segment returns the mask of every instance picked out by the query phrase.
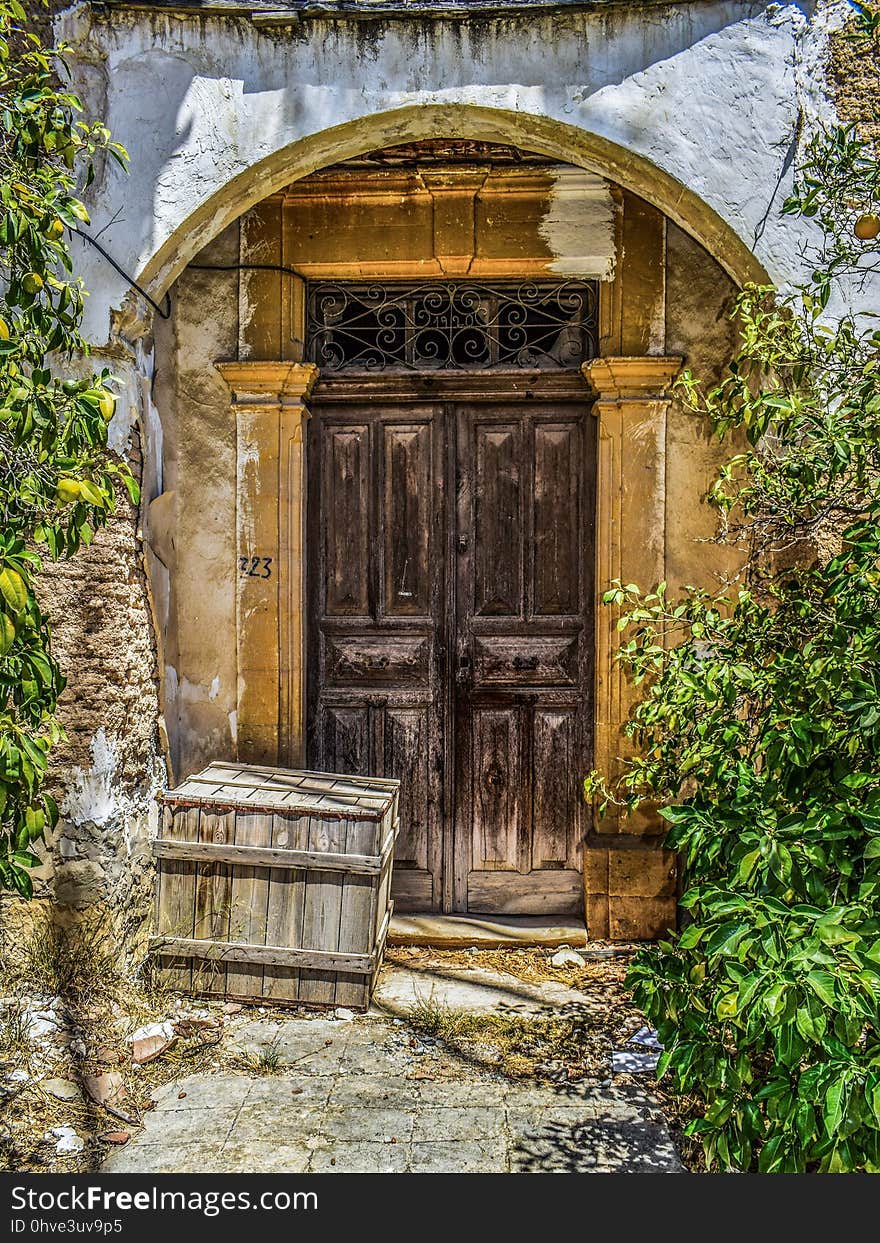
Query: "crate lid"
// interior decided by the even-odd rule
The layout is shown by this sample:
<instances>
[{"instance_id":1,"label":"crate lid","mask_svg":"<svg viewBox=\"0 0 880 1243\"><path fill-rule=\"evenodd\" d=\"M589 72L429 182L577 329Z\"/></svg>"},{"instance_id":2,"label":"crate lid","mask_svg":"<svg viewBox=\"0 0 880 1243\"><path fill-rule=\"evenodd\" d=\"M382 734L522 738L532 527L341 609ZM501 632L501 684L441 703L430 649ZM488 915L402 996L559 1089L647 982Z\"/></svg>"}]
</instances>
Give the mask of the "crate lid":
<instances>
[{"instance_id":1,"label":"crate lid","mask_svg":"<svg viewBox=\"0 0 880 1243\"><path fill-rule=\"evenodd\" d=\"M206 805L232 809L252 807L256 810L291 814L353 819L380 819L392 804L400 785L398 780L215 762L160 797L166 803L184 805Z\"/></svg>"}]
</instances>

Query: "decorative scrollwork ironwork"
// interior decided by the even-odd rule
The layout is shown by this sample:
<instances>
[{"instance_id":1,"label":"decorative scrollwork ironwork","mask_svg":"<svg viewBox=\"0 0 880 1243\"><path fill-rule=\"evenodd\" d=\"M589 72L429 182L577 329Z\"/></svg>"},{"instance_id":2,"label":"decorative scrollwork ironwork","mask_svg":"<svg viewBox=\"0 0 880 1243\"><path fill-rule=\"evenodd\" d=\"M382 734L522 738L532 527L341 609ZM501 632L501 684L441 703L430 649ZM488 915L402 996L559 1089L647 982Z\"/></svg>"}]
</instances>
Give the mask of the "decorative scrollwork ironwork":
<instances>
[{"instance_id":1,"label":"decorative scrollwork ironwork","mask_svg":"<svg viewBox=\"0 0 880 1243\"><path fill-rule=\"evenodd\" d=\"M585 281L506 283L424 281L420 283L315 282L308 287L307 357L325 372L405 370L484 370L500 368L573 369L597 353L597 283Z\"/></svg>"}]
</instances>

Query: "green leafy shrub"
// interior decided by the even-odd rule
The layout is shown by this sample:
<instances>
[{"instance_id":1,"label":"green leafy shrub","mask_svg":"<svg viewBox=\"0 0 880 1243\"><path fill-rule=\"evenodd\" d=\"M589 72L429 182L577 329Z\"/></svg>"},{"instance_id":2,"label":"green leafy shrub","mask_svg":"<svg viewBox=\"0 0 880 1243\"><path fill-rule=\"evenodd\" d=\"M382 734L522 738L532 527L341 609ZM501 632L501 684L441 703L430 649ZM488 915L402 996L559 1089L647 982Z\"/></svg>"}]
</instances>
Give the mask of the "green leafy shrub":
<instances>
[{"instance_id":1,"label":"green leafy shrub","mask_svg":"<svg viewBox=\"0 0 880 1243\"><path fill-rule=\"evenodd\" d=\"M737 304L742 348L721 383L707 391L686 373L684 395L723 434L736 430L745 446L720 473L709 497L719 512L719 539L740 547L745 565L738 581L717 594L689 587L673 601L664 583L644 597L635 585L616 584L605 598L623 608L621 661L645 693L627 728L641 750L615 789L594 772L586 782L586 795L635 807L643 798L664 799L669 845L683 855L688 886L682 902L689 920L679 934L638 955L628 981L636 1002L657 1028L665 1049L657 1073L702 1107L688 1130L701 1140L709 1167L770 1172L880 1170L880 330L863 297L865 276L877 273L877 240L856 237L854 223L878 211L880 171L875 155L848 129L814 140L786 210L817 219L822 234L811 283L790 298L764 288L745 289ZM864 313L832 317L825 310L833 294L843 291Z\"/></svg>"},{"instance_id":2,"label":"green leafy shrub","mask_svg":"<svg viewBox=\"0 0 880 1243\"><path fill-rule=\"evenodd\" d=\"M0 887L31 895L30 869L40 861L32 848L58 816L54 802L43 789L50 748L62 735L54 713L65 681L51 654L49 630L36 593L43 549L53 558L70 557L105 523L120 482L136 501L138 489L126 465L107 451L107 427L115 406L109 372L78 378L67 373L75 356L89 352L79 332L84 293L73 273L68 234L89 218L76 192L78 174L91 182L98 152L124 163L125 153L102 125L80 120L81 102L58 84L64 70L63 49L48 50L25 28L27 15L17 0L0 1L0 413Z\"/></svg>"}]
</instances>

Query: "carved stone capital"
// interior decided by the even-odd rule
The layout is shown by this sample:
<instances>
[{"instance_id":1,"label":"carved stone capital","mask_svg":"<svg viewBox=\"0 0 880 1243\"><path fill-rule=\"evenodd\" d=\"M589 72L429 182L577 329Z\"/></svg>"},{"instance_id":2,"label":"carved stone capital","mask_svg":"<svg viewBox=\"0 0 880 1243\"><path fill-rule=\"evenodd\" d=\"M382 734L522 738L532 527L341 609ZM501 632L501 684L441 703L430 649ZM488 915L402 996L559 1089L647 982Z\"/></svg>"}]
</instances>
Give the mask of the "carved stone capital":
<instances>
[{"instance_id":1,"label":"carved stone capital","mask_svg":"<svg viewBox=\"0 0 880 1243\"><path fill-rule=\"evenodd\" d=\"M306 363L270 361L246 361L242 362L217 362L215 366L229 386L234 404L253 406L266 405L299 404L306 400L317 382L319 372L316 364Z\"/></svg>"},{"instance_id":2,"label":"carved stone capital","mask_svg":"<svg viewBox=\"0 0 880 1243\"><path fill-rule=\"evenodd\" d=\"M636 357L601 357L582 364L583 374L601 402L630 401L634 400L644 402L667 400L671 384L681 369L683 359L678 356L640 356Z\"/></svg>"}]
</instances>

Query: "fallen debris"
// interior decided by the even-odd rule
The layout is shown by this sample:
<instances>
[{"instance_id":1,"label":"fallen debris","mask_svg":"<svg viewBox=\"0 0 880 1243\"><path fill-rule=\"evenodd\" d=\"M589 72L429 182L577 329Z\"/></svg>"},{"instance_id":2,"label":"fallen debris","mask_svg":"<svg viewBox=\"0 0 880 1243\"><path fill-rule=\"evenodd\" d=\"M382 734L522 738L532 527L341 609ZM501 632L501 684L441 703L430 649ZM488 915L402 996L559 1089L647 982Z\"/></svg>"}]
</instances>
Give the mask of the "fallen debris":
<instances>
[{"instance_id":1,"label":"fallen debris","mask_svg":"<svg viewBox=\"0 0 880 1243\"><path fill-rule=\"evenodd\" d=\"M83 1084L88 1095L96 1103L103 1106L116 1105L126 1098L127 1093L123 1078L119 1071L104 1071L94 1075L84 1075Z\"/></svg>"},{"instance_id":2,"label":"fallen debris","mask_svg":"<svg viewBox=\"0 0 880 1243\"><path fill-rule=\"evenodd\" d=\"M159 1057L164 1053L174 1044L176 1037L174 1024L169 1021L159 1023L150 1023L140 1028L127 1039L132 1046L132 1062L137 1065L143 1065Z\"/></svg>"},{"instance_id":3,"label":"fallen debris","mask_svg":"<svg viewBox=\"0 0 880 1243\"><path fill-rule=\"evenodd\" d=\"M550 962L553 967L563 968L566 967L575 967L580 968L586 966L586 960L581 954L568 948L563 948L558 951L550 958Z\"/></svg>"},{"instance_id":4,"label":"fallen debris","mask_svg":"<svg viewBox=\"0 0 880 1243\"><path fill-rule=\"evenodd\" d=\"M50 1135L56 1138L55 1152L60 1155L74 1154L83 1151L85 1144L84 1139L78 1135L72 1127L65 1125L53 1129Z\"/></svg>"},{"instance_id":5,"label":"fallen debris","mask_svg":"<svg viewBox=\"0 0 880 1243\"><path fill-rule=\"evenodd\" d=\"M53 1097L61 1101L75 1101L82 1099L82 1092L80 1086L71 1080L58 1077L54 1077L40 1082L41 1089Z\"/></svg>"},{"instance_id":6,"label":"fallen debris","mask_svg":"<svg viewBox=\"0 0 880 1243\"><path fill-rule=\"evenodd\" d=\"M657 1051L662 1051L664 1046L659 1041L657 1033L655 1029L647 1027L641 1027L626 1043L639 1045L646 1048Z\"/></svg>"},{"instance_id":7,"label":"fallen debris","mask_svg":"<svg viewBox=\"0 0 880 1243\"><path fill-rule=\"evenodd\" d=\"M645 1052L613 1051L611 1055L612 1070L613 1074L624 1073L641 1073L655 1070L659 1061L660 1054L656 1052Z\"/></svg>"}]
</instances>

